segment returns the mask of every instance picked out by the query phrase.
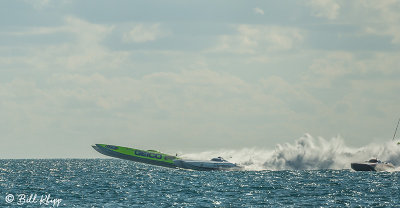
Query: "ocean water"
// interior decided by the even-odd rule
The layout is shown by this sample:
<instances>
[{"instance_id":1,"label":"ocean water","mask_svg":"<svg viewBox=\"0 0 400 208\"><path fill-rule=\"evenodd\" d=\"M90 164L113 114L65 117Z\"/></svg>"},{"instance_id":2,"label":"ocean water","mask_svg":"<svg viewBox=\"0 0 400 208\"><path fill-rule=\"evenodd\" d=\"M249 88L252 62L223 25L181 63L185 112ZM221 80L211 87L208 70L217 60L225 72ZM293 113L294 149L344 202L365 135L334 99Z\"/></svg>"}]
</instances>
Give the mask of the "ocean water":
<instances>
[{"instance_id":1,"label":"ocean water","mask_svg":"<svg viewBox=\"0 0 400 208\"><path fill-rule=\"evenodd\" d=\"M396 171L392 172L355 172L347 169L339 170L328 169L312 170L273 170L219 171L204 172L164 168L117 159L26 159L22 160L0 160L0 207L361 207L400 207L400 173Z\"/></svg>"}]
</instances>

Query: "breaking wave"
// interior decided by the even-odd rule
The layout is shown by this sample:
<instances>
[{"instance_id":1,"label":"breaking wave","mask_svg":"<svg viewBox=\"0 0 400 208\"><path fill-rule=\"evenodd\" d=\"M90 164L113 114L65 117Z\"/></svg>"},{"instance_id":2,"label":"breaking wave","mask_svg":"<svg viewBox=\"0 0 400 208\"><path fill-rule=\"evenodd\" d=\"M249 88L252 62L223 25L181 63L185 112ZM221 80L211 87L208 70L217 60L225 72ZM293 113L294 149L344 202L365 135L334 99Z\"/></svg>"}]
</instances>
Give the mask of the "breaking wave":
<instances>
[{"instance_id":1,"label":"breaking wave","mask_svg":"<svg viewBox=\"0 0 400 208\"><path fill-rule=\"evenodd\" d=\"M329 140L322 138L315 138L307 134L298 139L292 144L288 143L276 145L275 150L270 150L255 148L246 148L239 150L231 150L209 151L205 152L180 155L185 158L209 160L212 157L221 156L230 161L243 165L248 170L306 170L329 169L350 169L350 162L361 162L377 156L380 160L393 163L396 167L400 165L400 146L393 143L392 141L378 144L373 143L360 148L351 148L346 146L342 138L336 137Z\"/></svg>"}]
</instances>

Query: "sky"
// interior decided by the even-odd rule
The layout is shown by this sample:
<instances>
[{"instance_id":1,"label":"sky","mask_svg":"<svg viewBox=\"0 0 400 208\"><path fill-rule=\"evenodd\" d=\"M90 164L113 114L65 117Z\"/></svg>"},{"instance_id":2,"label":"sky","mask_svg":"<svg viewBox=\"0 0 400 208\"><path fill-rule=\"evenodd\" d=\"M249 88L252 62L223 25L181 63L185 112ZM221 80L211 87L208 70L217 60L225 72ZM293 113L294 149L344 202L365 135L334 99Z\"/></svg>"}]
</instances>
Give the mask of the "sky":
<instances>
[{"instance_id":1,"label":"sky","mask_svg":"<svg viewBox=\"0 0 400 208\"><path fill-rule=\"evenodd\" d=\"M290 143L306 134L326 138L341 137L348 146L359 147L372 143L391 140L400 111L400 0L348 0L214 1L193 1L173 0L169 1L41 0L2 0L0 11L0 158L91 158L100 156L89 145L103 143L147 149L157 149L166 153L251 148L273 149L277 144Z\"/></svg>"}]
</instances>

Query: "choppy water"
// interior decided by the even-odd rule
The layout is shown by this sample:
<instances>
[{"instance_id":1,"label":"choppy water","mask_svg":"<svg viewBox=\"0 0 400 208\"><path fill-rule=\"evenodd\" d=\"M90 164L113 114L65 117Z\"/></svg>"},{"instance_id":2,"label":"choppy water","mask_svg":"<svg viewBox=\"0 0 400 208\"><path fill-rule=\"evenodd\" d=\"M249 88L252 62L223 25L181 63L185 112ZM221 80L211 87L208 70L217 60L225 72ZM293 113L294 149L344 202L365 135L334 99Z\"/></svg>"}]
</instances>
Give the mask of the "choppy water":
<instances>
[{"instance_id":1,"label":"choppy water","mask_svg":"<svg viewBox=\"0 0 400 208\"><path fill-rule=\"evenodd\" d=\"M272 207L312 207L321 206L330 207L379 206L400 207L400 172L356 172L348 170L306 170L256 171L205 172L181 170L158 167L117 159L65 159L45 160L0 160L0 206L46 207ZM37 195L36 199L28 203L29 195ZM49 204L45 204L45 200L39 200L49 196ZM61 201L51 201L55 199Z\"/></svg>"}]
</instances>

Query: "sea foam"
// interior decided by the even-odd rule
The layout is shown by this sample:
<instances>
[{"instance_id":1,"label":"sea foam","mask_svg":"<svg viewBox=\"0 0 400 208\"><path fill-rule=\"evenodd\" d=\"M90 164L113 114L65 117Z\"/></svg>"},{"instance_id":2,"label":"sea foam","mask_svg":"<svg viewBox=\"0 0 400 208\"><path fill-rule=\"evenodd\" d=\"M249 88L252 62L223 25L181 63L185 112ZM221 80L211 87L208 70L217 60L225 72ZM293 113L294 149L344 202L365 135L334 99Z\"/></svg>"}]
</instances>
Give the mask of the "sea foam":
<instances>
[{"instance_id":1,"label":"sea foam","mask_svg":"<svg viewBox=\"0 0 400 208\"><path fill-rule=\"evenodd\" d=\"M186 154L180 156L184 158L208 160L212 157L221 156L230 161L243 165L248 170L308 170L331 169L350 169L350 162L362 162L375 157L383 161L390 162L396 166L400 166L400 145L396 145L393 141L384 142L379 144L373 143L367 145L359 148L348 147L340 136L329 139L325 139L321 137L315 138L308 134L297 139L292 143L277 144L274 149L246 148L235 150L218 150Z\"/></svg>"}]
</instances>

